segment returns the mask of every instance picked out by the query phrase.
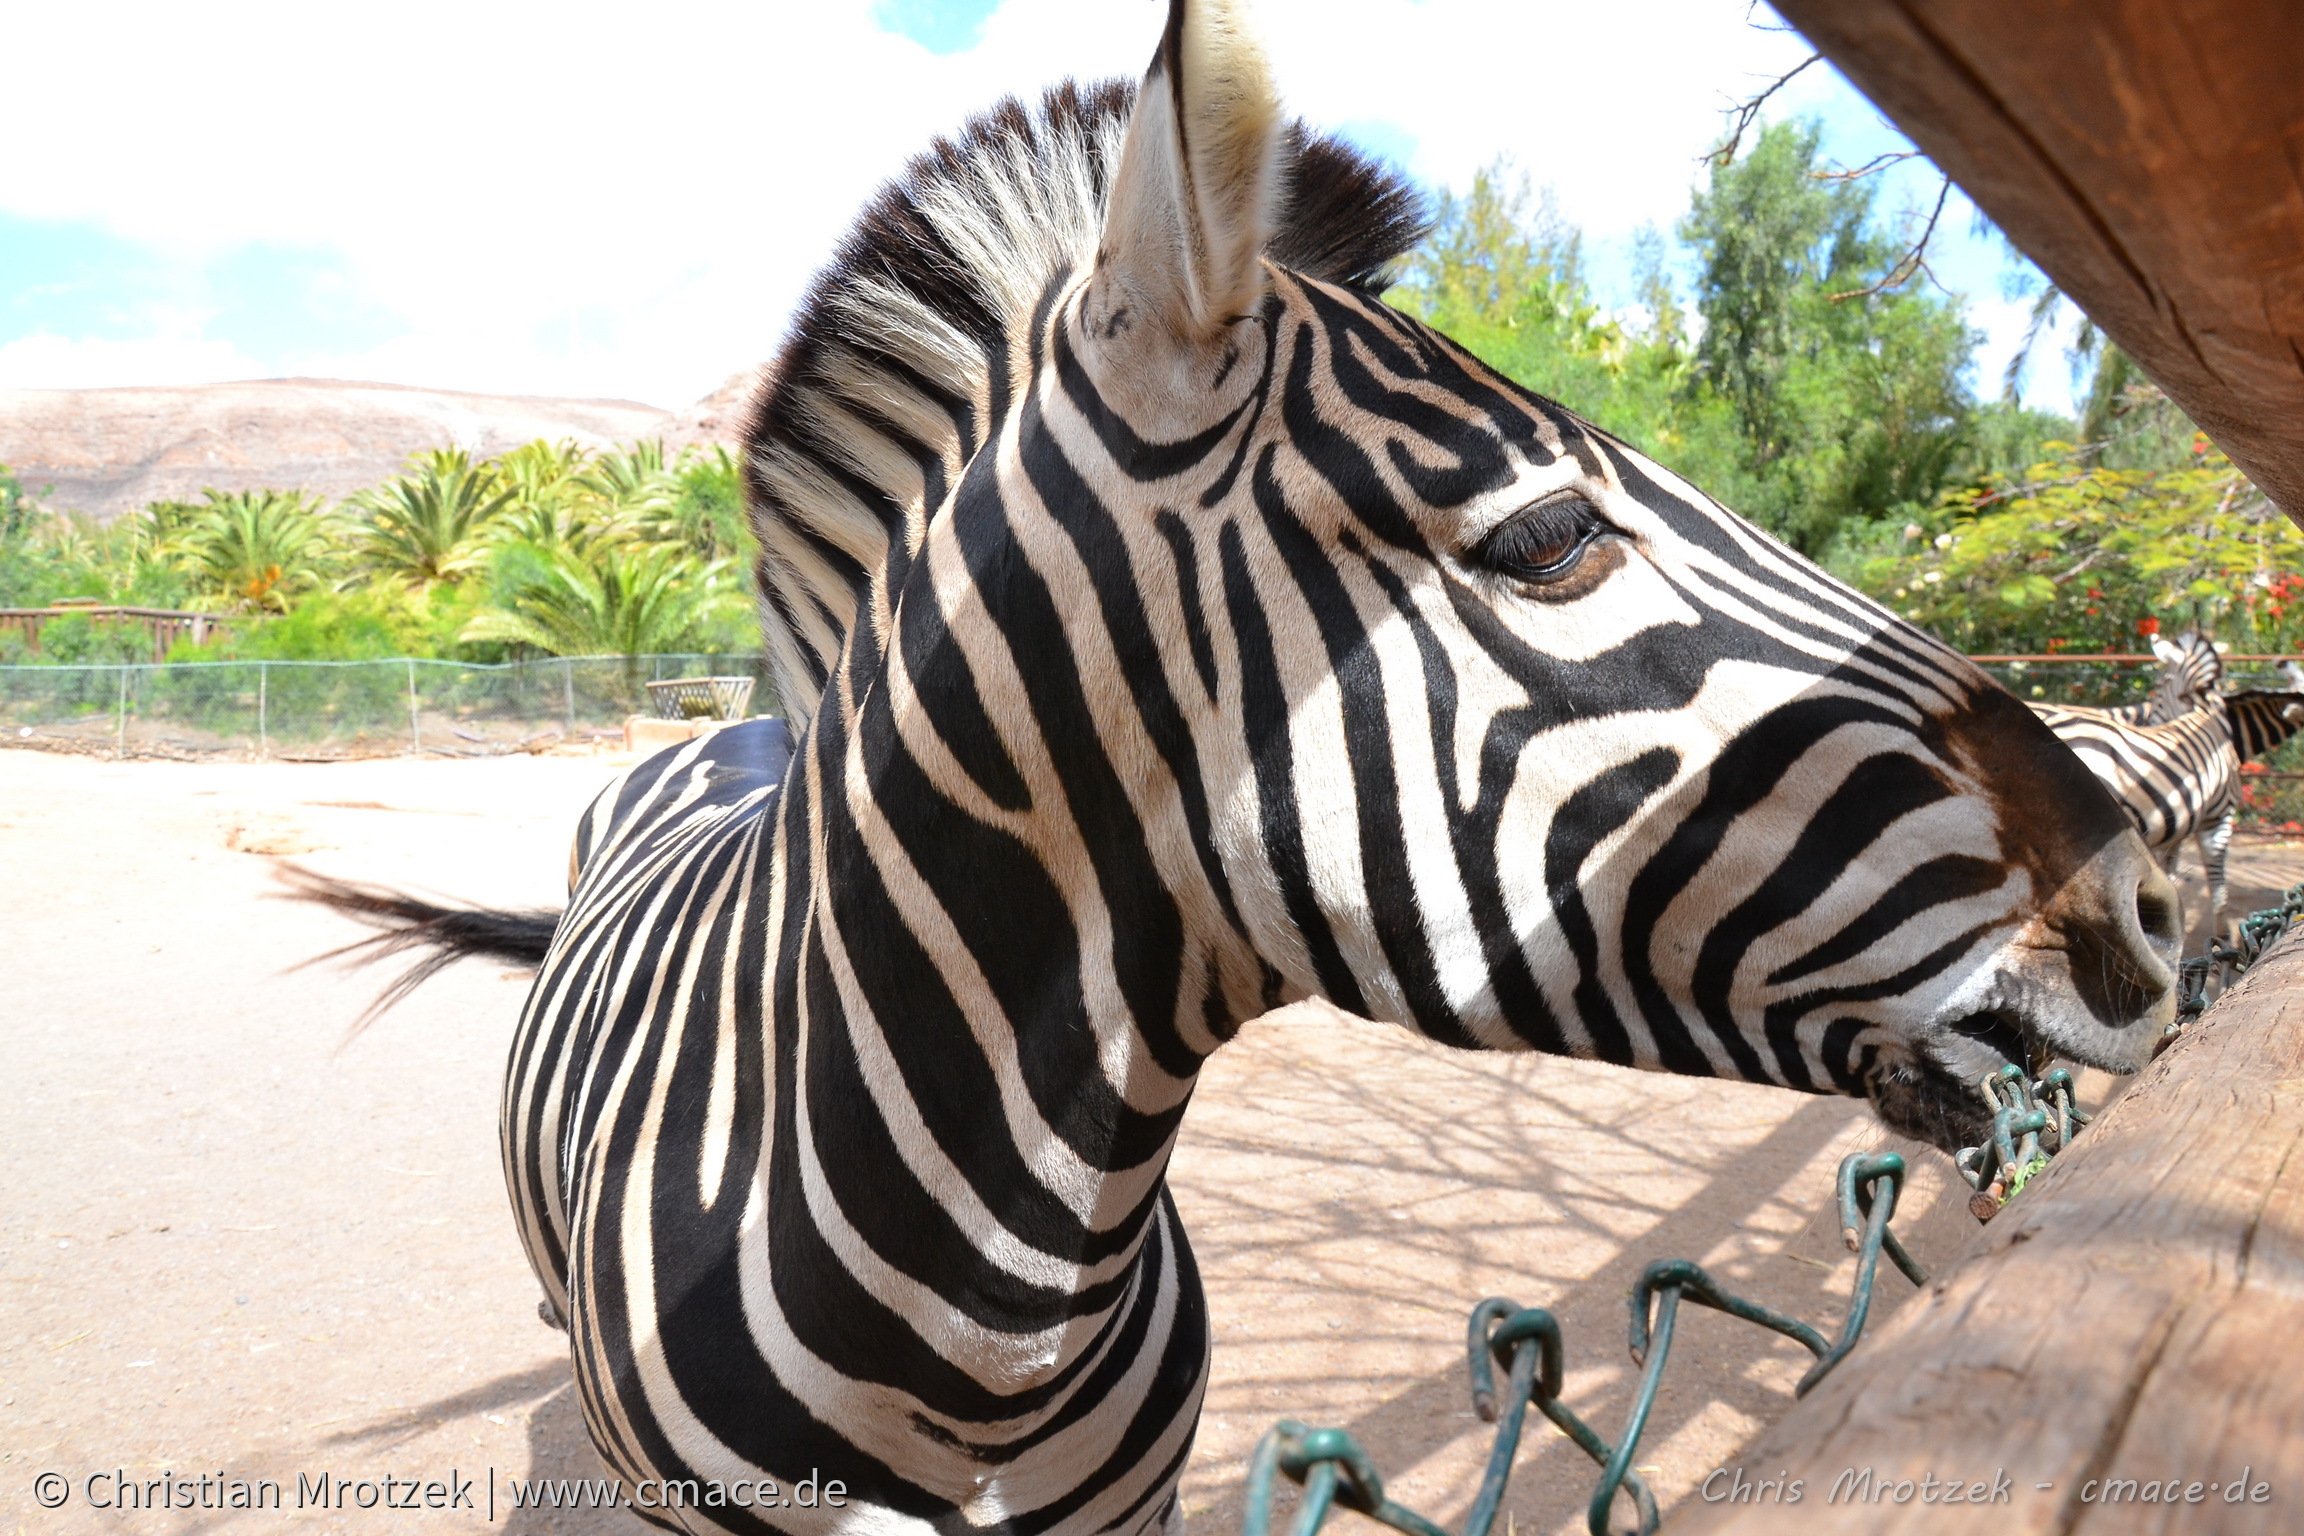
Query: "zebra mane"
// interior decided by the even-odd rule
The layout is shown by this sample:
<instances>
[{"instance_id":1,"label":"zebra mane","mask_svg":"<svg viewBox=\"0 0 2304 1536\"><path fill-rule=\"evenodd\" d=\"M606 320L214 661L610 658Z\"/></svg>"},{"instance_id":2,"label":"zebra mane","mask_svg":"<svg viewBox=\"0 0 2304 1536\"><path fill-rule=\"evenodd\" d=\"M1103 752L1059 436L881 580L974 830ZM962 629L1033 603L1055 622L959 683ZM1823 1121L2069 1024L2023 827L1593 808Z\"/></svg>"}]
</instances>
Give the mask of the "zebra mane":
<instances>
[{"instance_id":1,"label":"zebra mane","mask_svg":"<svg viewBox=\"0 0 2304 1536\"><path fill-rule=\"evenodd\" d=\"M1094 261L1108 192L1136 95L1133 82L1056 85L1034 109L1010 97L933 144L874 197L805 296L781 350L755 397L744 440L749 512L761 549L757 572L763 632L783 711L797 722L810 716L860 609L886 634L887 579L919 547L931 511L1005 412L1024 333L1051 280ZM1281 158L1287 191L1266 253L1274 263L1317 279L1377 292L1426 225L1414 187L1337 140L1295 124L1288 130Z\"/></svg>"}]
</instances>

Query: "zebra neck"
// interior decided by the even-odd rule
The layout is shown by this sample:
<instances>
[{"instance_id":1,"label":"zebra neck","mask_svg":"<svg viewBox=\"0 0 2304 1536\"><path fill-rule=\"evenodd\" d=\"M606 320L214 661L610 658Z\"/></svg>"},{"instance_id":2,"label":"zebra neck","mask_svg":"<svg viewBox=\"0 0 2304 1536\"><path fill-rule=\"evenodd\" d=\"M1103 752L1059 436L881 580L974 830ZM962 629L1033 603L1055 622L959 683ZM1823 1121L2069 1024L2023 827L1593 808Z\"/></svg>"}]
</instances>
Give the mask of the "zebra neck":
<instances>
[{"instance_id":1,"label":"zebra neck","mask_svg":"<svg viewBox=\"0 0 2304 1536\"><path fill-rule=\"evenodd\" d=\"M768 1006L773 1058L787 1067L774 1099L774 1144L824 1187L804 1216L825 1234L824 1256L875 1293L889 1320L1001 1402L968 1421L1057 1411L1061 1388L1148 1304L1173 1306L1182 1242L1163 1241L1164 1173L1204 1050L1141 1019L1176 1019L1186 968L1171 962L1162 978L1148 920L1106 904L1113 862L1100 851L1051 852L956 805L898 738L881 686L864 692L851 721L829 695L784 791L769 880L784 891Z\"/></svg>"}]
</instances>

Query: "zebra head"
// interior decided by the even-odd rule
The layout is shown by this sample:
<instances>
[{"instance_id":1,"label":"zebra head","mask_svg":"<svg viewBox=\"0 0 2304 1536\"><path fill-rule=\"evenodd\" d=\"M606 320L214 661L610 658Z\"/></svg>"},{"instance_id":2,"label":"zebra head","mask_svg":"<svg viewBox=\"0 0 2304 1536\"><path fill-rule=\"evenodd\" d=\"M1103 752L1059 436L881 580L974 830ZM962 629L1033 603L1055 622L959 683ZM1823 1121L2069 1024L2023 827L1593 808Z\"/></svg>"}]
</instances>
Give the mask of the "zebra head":
<instances>
[{"instance_id":1,"label":"zebra head","mask_svg":"<svg viewBox=\"0 0 2304 1536\"><path fill-rule=\"evenodd\" d=\"M2205 632L2189 630L2173 642L2157 634L2151 638L2151 650L2162 666L2162 674L2151 699L2150 720L2162 724L2200 706L2220 690L2224 671L2223 657L2218 647Z\"/></svg>"},{"instance_id":2,"label":"zebra head","mask_svg":"<svg viewBox=\"0 0 2304 1536\"><path fill-rule=\"evenodd\" d=\"M1309 994L1457 1045L1545 1051L1869 1097L1891 1126L1950 1147L1984 1128L1978 1077L2053 1054L2123 1072L2139 1066L2173 1010L2174 893L2103 790L2032 715L1959 654L1851 591L1659 465L1378 300L1384 268L1417 234L1405 191L1344 148L1289 125L1234 4L1177 0L1141 91L1058 89L1036 111L1010 102L925 156L881 197L812 296L760 404L749 453L767 631L787 705L813 718L820 777L979 851L940 899L993 904L1002 948L1038 952L1055 924L1047 992L1110 1040L1133 1030L1172 1085L1127 1090L1158 1101L1247 1016ZM927 831L882 842L935 858Z\"/></svg>"}]
</instances>

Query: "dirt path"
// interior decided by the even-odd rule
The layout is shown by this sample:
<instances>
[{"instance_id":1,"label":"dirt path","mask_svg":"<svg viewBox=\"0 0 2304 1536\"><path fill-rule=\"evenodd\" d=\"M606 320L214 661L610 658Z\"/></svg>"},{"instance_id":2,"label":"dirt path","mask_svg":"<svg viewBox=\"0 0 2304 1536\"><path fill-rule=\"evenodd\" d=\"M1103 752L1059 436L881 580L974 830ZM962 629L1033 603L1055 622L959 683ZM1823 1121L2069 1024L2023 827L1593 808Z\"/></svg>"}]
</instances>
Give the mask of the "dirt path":
<instances>
[{"instance_id":1,"label":"dirt path","mask_svg":"<svg viewBox=\"0 0 2304 1536\"><path fill-rule=\"evenodd\" d=\"M287 967L346 940L337 920L269 897L275 859L502 903L555 902L574 816L614 765L604 758L183 766L0 752L1 1083L0 1188L0 1531L638 1530L629 1515L509 1510L506 1479L599 1474L572 1401L562 1338L541 1325L496 1168L495 1094L523 978L471 963L443 976L366 1034L345 1039L376 979ZM1277 1417L1348 1426L1371 1449L1397 1497L1444 1520L1458 1517L1488 1443L1460 1382L1463 1312L1491 1293L1556 1309L1568 1329L1568 1400L1613 1436L1634 1380L1623 1343L1625 1288L1650 1258L1692 1256L1768 1304L1835 1324L1851 1271L1827 1208L1836 1158L1885 1140L1858 1106L1746 1086L1649 1077L1572 1061L1451 1054L1374 1025L1303 1007L1255 1024L1206 1073L1175 1163L1174 1184L1198 1251L1218 1335L1209 1413L1184 1487L1196 1526L1232 1530L1245 1454ZM1805 1355L1769 1334L1696 1312L1639 1461L1676 1498L1786 1406ZM93 1511L86 1479L118 1469L131 1483L167 1472L280 1481L289 1509L261 1514ZM497 1514L295 1509L299 1476L484 1479L493 1472ZM1579 1531L1589 1465L1539 1425L1510 1499L1516 1529ZM1897 1223L1926 1262L1968 1231L1941 1158L1922 1152L1912 1214ZM33 1478L52 1469L72 1478L71 1502L52 1512L33 1502Z\"/></svg>"}]
</instances>

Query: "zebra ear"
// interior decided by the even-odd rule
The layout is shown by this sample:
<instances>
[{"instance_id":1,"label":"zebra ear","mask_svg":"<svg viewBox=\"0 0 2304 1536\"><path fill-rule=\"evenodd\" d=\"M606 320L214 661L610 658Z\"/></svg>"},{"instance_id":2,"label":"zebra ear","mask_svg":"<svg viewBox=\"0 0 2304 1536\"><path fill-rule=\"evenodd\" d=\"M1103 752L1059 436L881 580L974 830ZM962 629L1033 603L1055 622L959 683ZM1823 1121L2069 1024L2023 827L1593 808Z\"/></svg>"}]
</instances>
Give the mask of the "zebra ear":
<instances>
[{"instance_id":1,"label":"zebra ear","mask_svg":"<svg viewBox=\"0 0 2304 1536\"><path fill-rule=\"evenodd\" d=\"M1262 256L1276 199L1282 128L1280 109L1262 50L1243 23L1241 0L1171 0L1166 30L1136 102L1111 191L1087 313L1093 335L1113 339L1148 321L1188 344L1207 342L1232 320L1253 311L1264 290Z\"/></svg>"},{"instance_id":2,"label":"zebra ear","mask_svg":"<svg viewBox=\"0 0 2304 1536\"><path fill-rule=\"evenodd\" d=\"M2155 657L2164 664L2173 665L2181 662L2185 655L2184 651L2159 635L2154 635L2151 639L2151 646Z\"/></svg>"}]
</instances>

